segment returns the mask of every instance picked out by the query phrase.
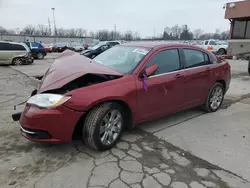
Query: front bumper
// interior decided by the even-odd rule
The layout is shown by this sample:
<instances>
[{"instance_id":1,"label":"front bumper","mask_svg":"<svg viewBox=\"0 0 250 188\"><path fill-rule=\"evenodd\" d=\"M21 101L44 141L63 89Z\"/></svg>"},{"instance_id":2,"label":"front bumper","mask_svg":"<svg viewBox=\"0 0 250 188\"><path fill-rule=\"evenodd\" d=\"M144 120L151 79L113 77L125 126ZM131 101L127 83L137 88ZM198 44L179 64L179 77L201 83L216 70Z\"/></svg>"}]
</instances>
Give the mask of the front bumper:
<instances>
[{"instance_id":1,"label":"front bumper","mask_svg":"<svg viewBox=\"0 0 250 188\"><path fill-rule=\"evenodd\" d=\"M34 58L30 56L28 57L22 57L22 60L23 64L28 65L33 63L34 62Z\"/></svg>"},{"instance_id":2,"label":"front bumper","mask_svg":"<svg viewBox=\"0 0 250 188\"><path fill-rule=\"evenodd\" d=\"M21 114L14 114L12 115L13 121L18 120L18 115L20 118L19 122L21 126L21 132L23 136L32 141L38 142L53 143L70 143L72 139L73 132L78 121L83 114L83 112L76 112L67 108L63 106L55 109L41 109L27 104L24 110Z\"/></svg>"}]
</instances>

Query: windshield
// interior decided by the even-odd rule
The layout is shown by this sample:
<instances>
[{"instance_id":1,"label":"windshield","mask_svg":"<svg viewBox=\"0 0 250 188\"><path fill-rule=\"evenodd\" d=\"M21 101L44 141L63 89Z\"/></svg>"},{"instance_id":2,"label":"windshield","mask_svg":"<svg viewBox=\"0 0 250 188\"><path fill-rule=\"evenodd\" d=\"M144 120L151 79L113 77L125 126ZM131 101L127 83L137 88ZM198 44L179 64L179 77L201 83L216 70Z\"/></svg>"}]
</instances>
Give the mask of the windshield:
<instances>
[{"instance_id":1,"label":"windshield","mask_svg":"<svg viewBox=\"0 0 250 188\"><path fill-rule=\"evenodd\" d=\"M89 48L89 49L94 50L98 49L99 47L107 43L100 42L94 46Z\"/></svg>"},{"instance_id":2,"label":"windshield","mask_svg":"<svg viewBox=\"0 0 250 188\"><path fill-rule=\"evenodd\" d=\"M132 72L140 62L148 53L151 50L147 48L143 48L124 46L116 46L102 53L95 58L94 59L96 62L115 70L122 73L128 74Z\"/></svg>"}]
</instances>

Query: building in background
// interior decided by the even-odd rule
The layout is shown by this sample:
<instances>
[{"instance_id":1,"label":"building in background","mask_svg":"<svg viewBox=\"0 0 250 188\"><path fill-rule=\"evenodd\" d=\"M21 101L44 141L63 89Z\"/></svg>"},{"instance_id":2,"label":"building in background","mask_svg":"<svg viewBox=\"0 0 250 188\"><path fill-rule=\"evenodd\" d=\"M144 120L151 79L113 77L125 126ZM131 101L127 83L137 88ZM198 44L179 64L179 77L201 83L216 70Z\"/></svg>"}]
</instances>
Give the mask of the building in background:
<instances>
[{"instance_id":1,"label":"building in background","mask_svg":"<svg viewBox=\"0 0 250 188\"><path fill-rule=\"evenodd\" d=\"M227 3L225 6L226 9L225 14L225 19L229 20L231 24L229 40L228 39L229 45L228 50L228 54L235 56L240 57L248 58L250 55L250 0L246 0L246 1L235 2Z\"/></svg>"}]
</instances>

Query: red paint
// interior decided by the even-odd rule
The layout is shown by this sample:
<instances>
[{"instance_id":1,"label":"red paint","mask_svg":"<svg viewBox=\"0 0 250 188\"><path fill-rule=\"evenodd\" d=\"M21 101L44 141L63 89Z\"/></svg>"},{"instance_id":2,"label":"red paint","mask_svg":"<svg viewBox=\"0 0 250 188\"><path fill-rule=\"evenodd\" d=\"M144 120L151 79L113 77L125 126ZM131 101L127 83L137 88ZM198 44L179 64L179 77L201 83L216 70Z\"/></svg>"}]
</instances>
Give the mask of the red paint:
<instances>
[{"instance_id":1,"label":"red paint","mask_svg":"<svg viewBox=\"0 0 250 188\"><path fill-rule=\"evenodd\" d=\"M198 106L204 104L206 98L209 90L216 81L220 80L225 81L227 91L230 81L230 66L227 62L223 62L179 71L166 74L165 75L152 77L147 79L147 91L144 90L142 81L139 75L153 56L161 49L178 48L183 48L196 49L207 53L212 61L218 60L215 55L200 48L195 46L190 46L179 44L170 44L142 43L129 43L124 45L153 48L131 75L124 75L101 65L96 63L88 63L91 60L72 52L67 52L59 57L51 66L44 79L39 92L59 88L71 81L85 74L89 73L110 74L123 76L121 78L114 80L74 90L64 95L71 95L72 97L67 103L57 109L49 110L40 109L33 107L26 106L20 121L21 124L24 128L42 130L46 130L52 135L52 139L46 140L41 140L31 139L37 141L57 143L66 143L70 142L74 128L80 118L83 114L94 106L105 101L116 100L122 101L130 107L134 124L138 124L142 122L152 120L158 118L192 107ZM155 71L153 66L152 71Z\"/></svg>"}]
</instances>

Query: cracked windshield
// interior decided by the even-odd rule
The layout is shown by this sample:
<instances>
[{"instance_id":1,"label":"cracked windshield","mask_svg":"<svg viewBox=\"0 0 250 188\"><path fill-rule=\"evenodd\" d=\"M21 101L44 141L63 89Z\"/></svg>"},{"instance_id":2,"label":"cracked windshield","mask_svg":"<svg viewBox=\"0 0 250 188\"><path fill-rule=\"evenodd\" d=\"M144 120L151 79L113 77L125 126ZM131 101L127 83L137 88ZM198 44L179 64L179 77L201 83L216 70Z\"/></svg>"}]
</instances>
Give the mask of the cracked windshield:
<instances>
[{"instance_id":1,"label":"cracked windshield","mask_svg":"<svg viewBox=\"0 0 250 188\"><path fill-rule=\"evenodd\" d=\"M151 1L133 0L121 1L109 0L85 1L75 0L71 2L64 1L0 0L0 188L250 188L250 54L250 0L241 1L233 0L203 0Z\"/></svg>"}]
</instances>

